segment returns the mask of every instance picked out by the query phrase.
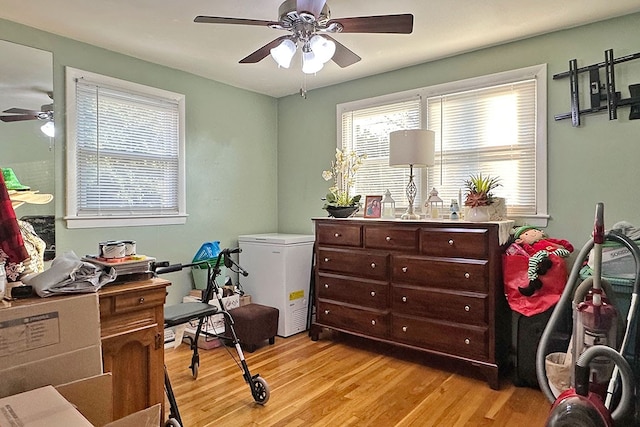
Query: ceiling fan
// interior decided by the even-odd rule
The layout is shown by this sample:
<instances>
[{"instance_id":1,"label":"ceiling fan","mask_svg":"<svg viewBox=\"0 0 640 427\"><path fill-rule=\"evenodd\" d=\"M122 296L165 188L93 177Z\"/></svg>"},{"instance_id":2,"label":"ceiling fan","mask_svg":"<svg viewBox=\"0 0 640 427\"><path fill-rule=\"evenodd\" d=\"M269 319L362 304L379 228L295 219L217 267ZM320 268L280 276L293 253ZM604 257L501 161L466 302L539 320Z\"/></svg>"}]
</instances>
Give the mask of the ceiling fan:
<instances>
[{"instance_id":1,"label":"ceiling fan","mask_svg":"<svg viewBox=\"0 0 640 427\"><path fill-rule=\"evenodd\" d=\"M42 105L40 111L17 108L12 108L2 111L8 115L1 115L0 120L4 122L9 122L31 120L40 120L53 121L53 103ZM53 93L47 92L48 96L53 100Z\"/></svg>"},{"instance_id":2,"label":"ceiling fan","mask_svg":"<svg viewBox=\"0 0 640 427\"><path fill-rule=\"evenodd\" d=\"M315 73L330 59L343 68L362 60L358 55L334 39L330 34L345 33L385 33L408 34L413 30L413 14L399 14L375 16L366 16L331 19L329 8L325 0L286 0L279 7L279 21L272 21L238 18L207 16L197 16L193 21L197 23L230 24L265 26L273 29L289 31L291 34L279 37L258 49L238 62L243 63L256 63L271 54L279 65L287 68L297 48L301 46L303 54L303 73ZM306 64L312 64L305 70ZM317 59L323 62L313 61Z\"/></svg>"}]
</instances>

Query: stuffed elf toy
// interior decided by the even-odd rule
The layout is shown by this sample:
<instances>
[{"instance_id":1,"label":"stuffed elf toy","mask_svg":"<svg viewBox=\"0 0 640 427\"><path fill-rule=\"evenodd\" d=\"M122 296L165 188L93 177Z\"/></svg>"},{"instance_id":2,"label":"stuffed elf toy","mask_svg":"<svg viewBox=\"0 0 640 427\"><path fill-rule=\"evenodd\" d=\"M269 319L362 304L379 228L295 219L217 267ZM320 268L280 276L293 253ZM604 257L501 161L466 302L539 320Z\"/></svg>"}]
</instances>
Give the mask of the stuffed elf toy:
<instances>
[{"instance_id":1,"label":"stuffed elf toy","mask_svg":"<svg viewBox=\"0 0 640 427\"><path fill-rule=\"evenodd\" d=\"M550 253L563 258L567 258L574 249L571 243L566 240L550 238L546 237L543 231L533 226L524 226L517 228L514 234L515 242L519 245L530 255L527 272L529 283L527 287L517 287L521 294L525 296L531 296L534 292L542 287L542 283L539 276L544 274L551 268L552 263L549 257Z\"/></svg>"}]
</instances>

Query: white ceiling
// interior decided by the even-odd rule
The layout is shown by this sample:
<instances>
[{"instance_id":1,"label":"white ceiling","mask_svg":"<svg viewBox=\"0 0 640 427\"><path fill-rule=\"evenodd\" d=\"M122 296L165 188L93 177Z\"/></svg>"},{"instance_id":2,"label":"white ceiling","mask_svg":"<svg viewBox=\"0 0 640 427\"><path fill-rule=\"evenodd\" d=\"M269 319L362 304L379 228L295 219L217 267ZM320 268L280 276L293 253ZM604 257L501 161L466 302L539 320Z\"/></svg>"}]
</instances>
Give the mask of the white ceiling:
<instances>
[{"instance_id":1,"label":"white ceiling","mask_svg":"<svg viewBox=\"0 0 640 427\"><path fill-rule=\"evenodd\" d=\"M276 97L297 93L304 80L297 53L291 69L279 69L270 56L256 64L238 64L240 59L274 39L287 33L259 26L207 24L193 23L194 16L206 15L278 21L278 10L281 0L92 0L0 0L0 17L49 32L225 83ZM414 14L414 32L409 35L387 34L337 34L334 38L363 58L360 62L343 69L330 61L318 74L306 77L306 88L312 89L396 69L535 35L640 11L640 0L545 0L527 1L517 0L328 0L332 18L407 13Z\"/></svg>"}]
</instances>

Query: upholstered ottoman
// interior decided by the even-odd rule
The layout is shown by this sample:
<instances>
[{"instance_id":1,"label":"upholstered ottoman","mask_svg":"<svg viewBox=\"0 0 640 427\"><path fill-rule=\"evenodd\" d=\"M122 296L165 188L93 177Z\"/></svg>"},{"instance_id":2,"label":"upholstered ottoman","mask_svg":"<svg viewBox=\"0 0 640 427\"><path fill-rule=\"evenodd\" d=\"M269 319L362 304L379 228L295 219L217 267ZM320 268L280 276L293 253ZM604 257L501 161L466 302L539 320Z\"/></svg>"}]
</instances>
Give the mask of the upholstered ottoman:
<instances>
[{"instance_id":1,"label":"upholstered ottoman","mask_svg":"<svg viewBox=\"0 0 640 427\"><path fill-rule=\"evenodd\" d=\"M253 352L259 344L268 339L270 344L274 344L278 326L279 310L275 308L253 303L228 310L234 321L234 328L240 342L248 352ZM225 327L228 328L228 319L225 318ZM230 331L224 334L229 338L231 337Z\"/></svg>"}]
</instances>

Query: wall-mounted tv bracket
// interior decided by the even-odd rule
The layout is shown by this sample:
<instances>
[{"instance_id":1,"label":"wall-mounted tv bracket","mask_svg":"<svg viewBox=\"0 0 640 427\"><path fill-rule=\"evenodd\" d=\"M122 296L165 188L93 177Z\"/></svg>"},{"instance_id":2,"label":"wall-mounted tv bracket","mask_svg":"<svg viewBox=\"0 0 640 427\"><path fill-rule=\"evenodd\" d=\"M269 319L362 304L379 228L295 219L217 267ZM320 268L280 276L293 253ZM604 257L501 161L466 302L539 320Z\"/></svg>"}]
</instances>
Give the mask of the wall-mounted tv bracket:
<instances>
[{"instance_id":1,"label":"wall-mounted tv bracket","mask_svg":"<svg viewBox=\"0 0 640 427\"><path fill-rule=\"evenodd\" d=\"M579 68L577 66L577 59L569 60L569 71L553 75L553 80L569 77L571 94L571 112L554 115L555 121L571 118L573 127L580 126L580 115L600 112L606 109L609 114L609 120L616 120L618 107L631 106L629 120L640 119L640 84L629 85L630 97L625 99L621 99L621 93L616 91L614 65L636 59L640 59L640 52L614 59L613 49L605 50L605 61ZM581 110L580 108L578 78L579 74L589 72L590 86L590 108ZM601 84L600 73L601 68L605 68L605 84ZM607 101L603 106L602 101Z\"/></svg>"}]
</instances>

